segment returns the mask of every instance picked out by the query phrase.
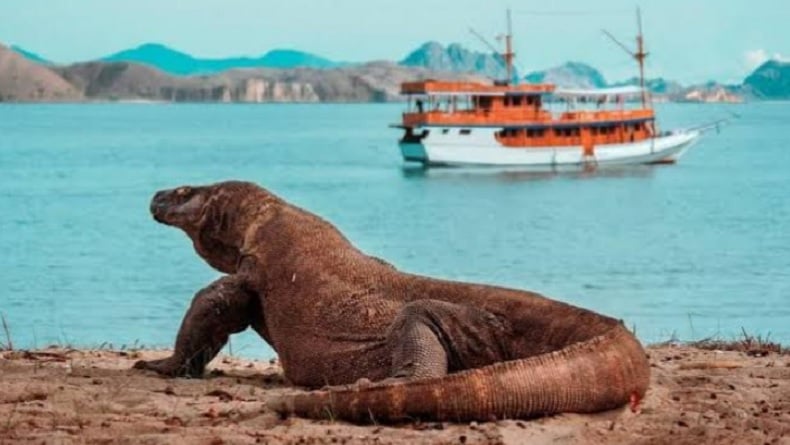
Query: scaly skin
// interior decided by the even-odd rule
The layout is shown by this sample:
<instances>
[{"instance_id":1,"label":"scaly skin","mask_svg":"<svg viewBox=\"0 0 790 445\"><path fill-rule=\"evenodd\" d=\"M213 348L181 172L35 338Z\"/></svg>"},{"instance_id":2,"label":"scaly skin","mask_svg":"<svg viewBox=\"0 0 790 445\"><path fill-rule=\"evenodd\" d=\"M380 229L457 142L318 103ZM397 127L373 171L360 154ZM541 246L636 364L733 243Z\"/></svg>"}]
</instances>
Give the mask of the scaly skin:
<instances>
[{"instance_id":1,"label":"scaly skin","mask_svg":"<svg viewBox=\"0 0 790 445\"><path fill-rule=\"evenodd\" d=\"M356 385L329 388L270 400L269 405L280 412L315 417L329 416L361 422L414 418L453 420L528 417L560 412L593 412L612 408L641 399L647 388L650 373L645 353L638 341L616 320L528 292L483 285L445 281L403 273L383 261L360 252L329 223L278 198L252 183L227 182L201 187L184 187L156 193L150 207L156 221L181 228L192 240L197 253L218 270L231 274L198 293L182 324L173 356L160 362L138 362L135 367L154 370L167 375L199 375L231 334L251 326L278 352L286 377L295 385L316 388L326 385Z\"/></svg>"}]
</instances>

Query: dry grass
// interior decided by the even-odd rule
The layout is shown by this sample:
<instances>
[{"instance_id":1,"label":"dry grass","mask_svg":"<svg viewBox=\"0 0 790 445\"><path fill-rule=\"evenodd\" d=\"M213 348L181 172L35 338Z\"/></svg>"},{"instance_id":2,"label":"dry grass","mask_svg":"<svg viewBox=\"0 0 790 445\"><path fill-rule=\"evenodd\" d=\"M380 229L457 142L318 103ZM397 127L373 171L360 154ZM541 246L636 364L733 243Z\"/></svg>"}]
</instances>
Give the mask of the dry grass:
<instances>
[{"instance_id":1,"label":"dry grass","mask_svg":"<svg viewBox=\"0 0 790 445\"><path fill-rule=\"evenodd\" d=\"M681 344L704 350L730 351L741 352L754 357L762 357L771 354L790 355L790 349L776 342L770 341L770 333L765 336L759 335L750 335L742 327L742 336L737 339L724 339L717 337L711 337L695 341L683 342L678 340L674 337L666 342L660 343L656 346L663 346L675 344Z\"/></svg>"},{"instance_id":2,"label":"dry grass","mask_svg":"<svg viewBox=\"0 0 790 445\"><path fill-rule=\"evenodd\" d=\"M2 323L6 338L6 343L4 346L0 346L0 350L14 350L13 344L7 322L4 314L0 312L0 319L2 319Z\"/></svg>"}]
</instances>

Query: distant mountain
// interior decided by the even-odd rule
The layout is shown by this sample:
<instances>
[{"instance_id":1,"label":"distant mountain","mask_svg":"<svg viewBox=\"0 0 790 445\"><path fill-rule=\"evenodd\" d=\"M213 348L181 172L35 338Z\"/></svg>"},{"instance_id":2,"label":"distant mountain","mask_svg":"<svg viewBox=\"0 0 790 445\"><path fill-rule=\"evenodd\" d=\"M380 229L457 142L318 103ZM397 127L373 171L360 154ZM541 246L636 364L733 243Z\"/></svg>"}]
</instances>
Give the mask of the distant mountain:
<instances>
[{"instance_id":1,"label":"distant mountain","mask_svg":"<svg viewBox=\"0 0 790 445\"><path fill-rule=\"evenodd\" d=\"M0 102L43 101L74 101L82 98L78 90L57 74L48 68L31 61L17 52L0 44Z\"/></svg>"},{"instance_id":2,"label":"distant mountain","mask_svg":"<svg viewBox=\"0 0 790 445\"><path fill-rule=\"evenodd\" d=\"M432 70L446 71L464 73L474 73L494 79L503 79L507 77L506 69L499 57L492 54L471 51L456 43L451 44L445 48L441 43L431 41L424 44L406 56L399 64L405 66L426 68Z\"/></svg>"},{"instance_id":3,"label":"distant mountain","mask_svg":"<svg viewBox=\"0 0 790 445\"><path fill-rule=\"evenodd\" d=\"M291 68L304 67L322 69L338 67L347 64L339 62L335 62L325 58L310 53L294 50L276 49L266 53L262 58L258 59L259 67L276 68L290 69Z\"/></svg>"},{"instance_id":4,"label":"distant mountain","mask_svg":"<svg viewBox=\"0 0 790 445\"><path fill-rule=\"evenodd\" d=\"M589 65L579 62L566 62L565 64L542 71L535 71L530 73L525 76L524 80L530 83L552 83L560 87L571 88L601 88L607 86L607 82L601 73L596 69Z\"/></svg>"},{"instance_id":5,"label":"distant mountain","mask_svg":"<svg viewBox=\"0 0 790 445\"><path fill-rule=\"evenodd\" d=\"M159 44L148 44L111 55L100 61L54 66L42 57L18 47L8 48L0 45L0 101L146 100L184 102L222 101L227 102L374 102L403 100L399 93L400 82L433 78L441 79L486 81L505 78L505 69L496 56L467 50L457 43L445 46L435 42L427 42L398 63L378 62L352 65L335 62L312 54L293 50L273 50L258 58L242 57L214 59L200 59ZM689 101L741 101L745 97L760 99L790 99L790 62L770 61L761 66L740 85L725 85L714 82L686 87L676 82L662 78L647 79L646 84L656 100ZM524 80L531 82L544 82L571 88L597 88L639 84L637 77L609 84L599 70L585 63L569 62L559 66L527 74Z\"/></svg>"},{"instance_id":6,"label":"distant mountain","mask_svg":"<svg viewBox=\"0 0 790 445\"><path fill-rule=\"evenodd\" d=\"M337 67L344 64L332 61L316 55L304 52L292 50L273 50L258 58L238 57L215 59L201 59L157 43L148 43L136 48L122 51L100 59L105 62L131 62L147 65L168 73L178 75L196 75L213 74L232 69L245 68L290 68L303 67L321 69Z\"/></svg>"},{"instance_id":7,"label":"distant mountain","mask_svg":"<svg viewBox=\"0 0 790 445\"><path fill-rule=\"evenodd\" d=\"M775 60L771 60L766 62L758 68L744 80L744 86L751 94L760 99L790 99L790 62L784 62Z\"/></svg>"},{"instance_id":8,"label":"distant mountain","mask_svg":"<svg viewBox=\"0 0 790 445\"><path fill-rule=\"evenodd\" d=\"M645 85L648 90L655 94L666 95L674 95L682 93L685 88L678 82L658 77L660 78L645 79ZM625 86L637 86L641 83L638 77L633 77L624 81L616 82L608 85L612 87Z\"/></svg>"},{"instance_id":9,"label":"distant mountain","mask_svg":"<svg viewBox=\"0 0 790 445\"><path fill-rule=\"evenodd\" d=\"M217 74L198 76L175 76L147 65L125 62L86 62L56 68L57 72L75 86L89 100L144 100L170 102L382 102L400 100L399 90L401 82L433 78L443 78L463 80L481 80L473 76L463 74L431 71L426 69L400 66L390 62L379 62L329 69L302 68L288 69L259 68L242 70L232 70Z\"/></svg>"},{"instance_id":10,"label":"distant mountain","mask_svg":"<svg viewBox=\"0 0 790 445\"><path fill-rule=\"evenodd\" d=\"M36 63L44 65L52 65L52 62L48 60L33 52L28 51L16 45L13 45L9 48L13 51L21 55L27 59Z\"/></svg>"}]
</instances>

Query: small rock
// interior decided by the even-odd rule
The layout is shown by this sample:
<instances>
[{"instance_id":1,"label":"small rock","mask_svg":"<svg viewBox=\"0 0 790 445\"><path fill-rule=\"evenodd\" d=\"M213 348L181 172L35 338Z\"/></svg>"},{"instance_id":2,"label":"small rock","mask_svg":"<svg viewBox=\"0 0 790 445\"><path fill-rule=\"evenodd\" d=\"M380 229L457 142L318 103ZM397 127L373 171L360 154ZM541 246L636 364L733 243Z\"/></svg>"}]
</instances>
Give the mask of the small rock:
<instances>
[{"instance_id":1,"label":"small rock","mask_svg":"<svg viewBox=\"0 0 790 445\"><path fill-rule=\"evenodd\" d=\"M219 389L215 389L205 394L206 396L210 396L217 397L223 402L227 402L233 400L234 400L234 396L232 395L226 391Z\"/></svg>"},{"instance_id":2,"label":"small rock","mask_svg":"<svg viewBox=\"0 0 790 445\"><path fill-rule=\"evenodd\" d=\"M185 422L179 417L178 416L174 416L166 419L164 421L165 424L171 426L185 426Z\"/></svg>"}]
</instances>

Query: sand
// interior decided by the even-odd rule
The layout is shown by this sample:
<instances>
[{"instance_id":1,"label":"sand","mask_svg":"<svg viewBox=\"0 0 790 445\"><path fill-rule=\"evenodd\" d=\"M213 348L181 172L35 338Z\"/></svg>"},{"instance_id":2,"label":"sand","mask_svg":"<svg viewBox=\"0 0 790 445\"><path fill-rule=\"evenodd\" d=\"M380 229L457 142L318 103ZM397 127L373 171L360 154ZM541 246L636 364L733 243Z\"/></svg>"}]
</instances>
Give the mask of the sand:
<instances>
[{"instance_id":1,"label":"sand","mask_svg":"<svg viewBox=\"0 0 790 445\"><path fill-rule=\"evenodd\" d=\"M0 352L0 443L140 443L153 444L176 443L217 444L229 443L386 444L450 443L455 444L501 443L568 444L578 443L757 444L790 444L790 355L707 350L677 345L661 345L648 348L652 369L652 387L636 413L627 408L594 415L564 414L530 421L516 420L462 424L432 422L360 426L334 421L317 421L294 418L282 419L265 407L265 396L290 391L276 362L261 362L221 356L210 365L212 372L204 379L164 379L147 372L128 369L136 359L166 356L167 351L122 351L55 349Z\"/></svg>"}]
</instances>

